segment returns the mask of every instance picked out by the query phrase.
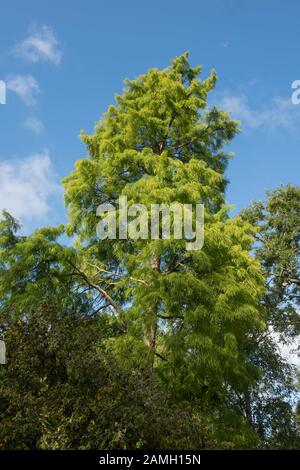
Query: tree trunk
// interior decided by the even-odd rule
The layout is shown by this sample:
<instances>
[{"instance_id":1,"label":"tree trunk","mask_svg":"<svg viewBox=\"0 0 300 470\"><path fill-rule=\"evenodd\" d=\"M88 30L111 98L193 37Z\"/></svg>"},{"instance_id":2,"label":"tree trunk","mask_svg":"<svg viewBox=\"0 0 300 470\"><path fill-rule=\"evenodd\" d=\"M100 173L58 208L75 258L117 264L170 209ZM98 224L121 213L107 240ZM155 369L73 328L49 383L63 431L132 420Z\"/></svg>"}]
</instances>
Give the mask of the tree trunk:
<instances>
[{"instance_id":1,"label":"tree trunk","mask_svg":"<svg viewBox=\"0 0 300 470\"><path fill-rule=\"evenodd\" d=\"M149 308L149 322L147 325L145 335L145 343L149 348L149 368L152 374L153 372L154 364L156 349L157 326L158 312L158 304L155 304ZM151 266L153 270L159 272L160 268L160 259L157 255L153 255L151 261Z\"/></svg>"}]
</instances>

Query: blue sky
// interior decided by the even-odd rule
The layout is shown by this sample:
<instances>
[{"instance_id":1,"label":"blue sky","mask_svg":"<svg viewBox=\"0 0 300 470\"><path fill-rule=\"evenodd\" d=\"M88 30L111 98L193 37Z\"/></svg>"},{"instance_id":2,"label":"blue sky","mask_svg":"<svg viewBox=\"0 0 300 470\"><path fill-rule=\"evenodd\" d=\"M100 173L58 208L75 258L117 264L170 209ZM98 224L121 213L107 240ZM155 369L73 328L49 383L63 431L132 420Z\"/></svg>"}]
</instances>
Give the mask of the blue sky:
<instances>
[{"instance_id":1,"label":"blue sky","mask_svg":"<svg viewBox=\"0 0 300 470\"><path fill-rule=\"evenodd\" d=\"M192 65L202 64L204 76L214 67L217 71L219 79L212 99L242 121L242 131L229 147L235 154L226 173L230 181L227 193L227 201L239 209L248 205L252 200L264 197L265 190L287 183L299 184L300 107L291 103L291 83L300 77L300 61L297 48L300 31L300 2L290 0L284 1L188 0L184 2L176 0L147 1L54 0L50 2L31 0L2 0L0 7L0 80L6 81L7 89L7 105L0 105L0 208L7 208L22 221L27 230L46 224L54 224L66 221L59 180L71 171L76 160L86 155L85 147L77 137L81 129L91 132L95 123L114 99L114 94L122 90L124 77L133 78L151 67L163 68L169 64L171 58L189 50Z\"/></svg>"}]
</instances>

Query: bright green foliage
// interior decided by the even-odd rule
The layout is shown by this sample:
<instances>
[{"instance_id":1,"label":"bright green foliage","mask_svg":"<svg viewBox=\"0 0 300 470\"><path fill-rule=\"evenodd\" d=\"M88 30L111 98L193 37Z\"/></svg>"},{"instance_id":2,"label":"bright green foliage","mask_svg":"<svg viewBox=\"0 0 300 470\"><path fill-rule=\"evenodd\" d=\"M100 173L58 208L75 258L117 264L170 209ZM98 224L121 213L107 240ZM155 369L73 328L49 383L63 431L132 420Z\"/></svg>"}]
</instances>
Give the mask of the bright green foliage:
<instances>
[{"instance_id":1,"label":"bright green foliage","mask_svg":"<svg viewBox=\"0 0 300 470\"><path fill-rule=\"evenodd\" d=\"M38 308L41 302L58 302L68 311L84 309L88 312L90 308L88 298L85 292L82 292L81 285L74 274L71 263L75 256L74 249L64 247L56 240L64 233L64 226L59 226L55 228L41 228L28 237L17 235L18 224L8 213L4 213L4 217L0 224L0 283L1 313L9 321L24 319ZM74 292L80 291L80 295L74 296Z\"/></svg>"},{"instance_id":2,"label":"bright green foliage","mask_svg":"<svg viewBox=\"0 0 300 470\"><path fill-rule=\"evenodd\" d=\"M188 203L200 200L206 204L207 210L214 211L222 205L225 182L223 174L229 157L223 150L223 145L232 139L237 130L237 122L230 119L228 114L216 108L206 109L207 94L213 89L216 79L215 71L203 81L198 78L201 68L190 68L186 54L172 61L172 66L162 72L154 69L135 80L126 82L127 86L122 96L116 96L117 106L111 106L97 126L93 136L82 135L83 141L87 142L90 158L77 162L75 171L63 181L66 188L66 201L69 207L70 223L70 231L79 232L82 239L95 237L96 207L103 202L115 202L120 193L126 194L129 198L146 203L147 193L150 201L167 203L173 201Z\"/></svg>"},{"instance_id":3,"label":"bright green foliage","mask_svg":"<svg viewBox=\"0 0 300 470\"><path fill-rule=\"evenodd\" d=\"M103 286L115 300L125 321L132 321L134 328L150 329L153 336L159 335L186 338L194 322L200 327L196 340L216 363L211 366L216 369L221 356L224 370L224 356L230 350L228 361L238 358L238 344L251 326L259 323L259 315L256 308L262 282L257 264L248 254L251 242L251 227L240 220L230 221L223 206L225 182L224 171L228 157L222 148L233 136L237 130L236 123L224 112L215 108L208 110L206 106L207 93L213 89L216 77L214 72L204 81L199 78L200 68L190 68L186 54L173 61L172 66L163 71L151 70L145 75L127 84L124 94L116 97L117 106L112 106L97 126L93 136L82 136L88 147L90 156L76 164L76 169L64 181L70 218L69 230L78 234L83 244L83 269L96 283L103 278ZM151 203L205 204L205 246L203 250L190 253L185 250L185 240L112 240L98 241L96 235L96 207L103 202L115 203L120 194L127 196L129 203L142 203L149 208ZM159 319L171 316L176 319L160 328ZM88 263L97 265L88 269ZM180 325L184 316L185 326ZM150 343L157 339L151 336Z\"/></svg>"}]
</instances>

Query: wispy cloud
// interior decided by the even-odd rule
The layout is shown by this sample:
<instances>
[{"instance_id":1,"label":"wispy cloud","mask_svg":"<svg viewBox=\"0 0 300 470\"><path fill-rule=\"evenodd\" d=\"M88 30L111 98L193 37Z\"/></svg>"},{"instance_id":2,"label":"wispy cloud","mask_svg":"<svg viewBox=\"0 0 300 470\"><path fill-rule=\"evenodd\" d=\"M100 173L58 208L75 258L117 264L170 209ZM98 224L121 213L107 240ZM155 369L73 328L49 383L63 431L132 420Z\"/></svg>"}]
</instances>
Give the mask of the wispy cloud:
<instances>
[{"instance_id":1,"label":"wispy cloud","mask_svg":"<svg viewBox=\"0 0 300 470\"><path fill-rule=\"evenodd\" d=\"M291 130L295 128L300 116L300 106L293 105L290 99L279 97L273 98L268 105L263 106L258 109L253 105L245 94L226 94L217 103L218 106L232 114L232 117L241 121L242 127L246 126L253 129L257 129L262 128L272 130L279 128L283 128L287 130Z\"/></svg>"},{"instance_id":2,"label":"wispy cloud","mask_svg":"<svg viewBox=\"0 0 300 470\"><path fill-rule=\"evenodd\" d=\"M7 77L6 86L7 84L7 90L12 92L16 94L27 106L31 106L35 104L37 100L37 96L40 92L40 88L38 83L35 78L31 75L11 75Z\"/></svg>"},{"instance_id":3,"label":"wispy cloud","mask_svg":"<svg viewBox=\"0 0 300 470\"><path fill-rule=\"evenodd\" d=\"M6 209L15 217L23 222L34 221L43 221L51 209L51 200L57 196L61 191L54 174L48 151L44 151L32 155L21 160L12 161L8 160L0 162L0 210Z\"/></svg>"},{"instance_id":4,"label":"wispy cloud","mask_svg":"<svg viewBox=\"0 0 300 470\"><path fill-rule=\"evenodd\" d=\"M58 41L53 30L48 25L42 25L40 26L35 26L31 31L28 37L19 43L13 50L15 56L20 57L27 61L35 63L41 61L47 61L57 65L61 62L62 52L60 49Z\"/></svg>"},{"instance_id":5,"label":"wispy cloud","mask_svg":"<svg viewBox=\"0 0 300 470\"><path fill-rule=\"evenodd\" d=\"M26 119L24 123L24 127L29 130L30 130L37 135L39 135L42 131L44 127L42 121L37 118L33 116L31 116Z\"/></svg>"}]
</instances>

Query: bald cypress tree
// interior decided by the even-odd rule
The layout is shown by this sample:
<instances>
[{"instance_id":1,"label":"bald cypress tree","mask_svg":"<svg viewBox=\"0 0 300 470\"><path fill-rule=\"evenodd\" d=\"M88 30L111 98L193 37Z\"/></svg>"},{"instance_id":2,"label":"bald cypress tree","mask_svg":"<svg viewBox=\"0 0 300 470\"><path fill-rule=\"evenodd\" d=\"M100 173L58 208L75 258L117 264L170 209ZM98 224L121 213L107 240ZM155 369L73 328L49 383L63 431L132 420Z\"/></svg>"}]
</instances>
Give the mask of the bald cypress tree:
<instances>
[{"instance_id":1,"label":"bald cypress tree","mask_svg":"<svg viewBox=\"0 0 300 470\"><path fill-rule=\"evenodd\" d=\"M66 191L66 201L69 211L69 234L76 234L79 249L75 268L98 298L100 303L111 309L120 325L122 333L110 346L132 364L161 373L171 384L176 375L176 389L183 388L182 393L211 394L215 397L218 390L222 393L228 384L240 386L254 379L256 371L248 366L243 350L243 344L252 327L261 327L258 299L263 285L258 264L249 254L252 240L253 227L239 218L229 219L224 202L226 179L224 174L229 156L223 148L236 135L238 123L232 120L227 113L215 107L207 108L207 97L217 83L215 70L205 79L201 79L201 67L191 68L187 53L172 61L171 66L161 71L154 69L132 81L127 81L123 94L116 96L116 105L111 105L97 125L92 135L81 135L88 148L88 157L77 162L74 171L63 181ZM184 239L131 239L99 240L96 233L98 218L95 211L100 204L109 203L116 206L119 195L127 196L128 204L139 203L149 208L151 204L205 204L205 241L202 250L188 251Z\"/></svg>"}]
</instances>

